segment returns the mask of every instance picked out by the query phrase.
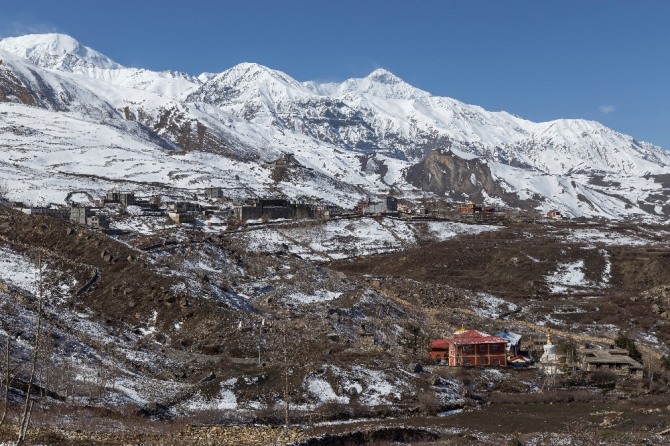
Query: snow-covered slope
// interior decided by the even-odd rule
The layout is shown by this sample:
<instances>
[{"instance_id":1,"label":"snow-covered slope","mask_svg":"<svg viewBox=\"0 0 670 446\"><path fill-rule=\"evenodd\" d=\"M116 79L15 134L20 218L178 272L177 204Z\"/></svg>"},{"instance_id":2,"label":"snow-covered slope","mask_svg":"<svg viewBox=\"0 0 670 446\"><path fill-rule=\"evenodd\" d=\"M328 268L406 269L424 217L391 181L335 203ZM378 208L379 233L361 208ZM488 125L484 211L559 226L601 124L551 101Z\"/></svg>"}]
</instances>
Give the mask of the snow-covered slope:
<instances>
[{"instance_id":1,"label":"snow-covered slope","mask_svg":"<svg viewBox=\"0 0 670 446\"><path fill-rule=\"evenodd\" d=\"M335 185L353 196L340 195L337 201L352 202L363 189L374 192L390 187L406 191L414 186L456 199L477 198L491 203L561 209L568 214L615 218L627 216L669 216L667 175L670 171L670 156L667 151L609 129L597 122L573 119L536 123L502 112L493 112L449 98L433 96L412 86L386 70L378 69L366 77L337 83L298 82L286 74L254 63L244 63L218 74L206 73L196 76L170 71L161 72L125 67L65 35L51 34L0 39L0 56L0 101L36 106L63 113L77 113L66 118L99 123L102 115L115 131L126 132L127 121L135 121L149 142L158 146L222 160L214 164L234 162L253 163L267 173L267 162L291 152L303 167L273 182L245 171L239 182L259 185L258 193L276 188L290 196L311 195L325 197L324 190ZM187 177L201 168L187 163L179 166ZM428 158L437 149L455 161ZM478 169L465 176L470 160L477 159ZM451 163L460 176L457 180L452 170L439 167ZM49 117L57 122L58 113ZM194 188L201 182L188 183Z\"/></svg>"},{"instance_id":2,"label":"snow-covered slope","mask_svg":"<svg viewBox=\"0 0 670 446\"><path fill-rule=\"evenodd\" d=\"M38 34L7 38L0 41L0 49L7 51L40 67L92 77L119 86L150 91L176 98L180 97L186 92L193 89L200 84L197 78L184 73L173 71L156 72L144 69L125 67L106 56L80 43L71 37L63 34Z\"/></svg>"}]
</instances>

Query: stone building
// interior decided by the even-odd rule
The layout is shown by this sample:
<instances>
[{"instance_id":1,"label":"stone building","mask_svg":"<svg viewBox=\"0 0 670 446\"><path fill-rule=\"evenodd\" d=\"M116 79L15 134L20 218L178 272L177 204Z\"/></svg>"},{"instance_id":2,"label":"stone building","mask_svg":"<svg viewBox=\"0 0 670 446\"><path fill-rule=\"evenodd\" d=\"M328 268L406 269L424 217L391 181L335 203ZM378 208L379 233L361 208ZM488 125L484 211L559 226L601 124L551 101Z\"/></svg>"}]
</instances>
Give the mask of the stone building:
<instances>
[{"instance_id":1,"label":"stone building","mask_svg":"<svg viewBox=\"0 0 670 446\"><path fill-rule=\"evenodd\" d=\"M643 365L628 356L628 351L624 349L609 349L583 348L579 350L581 357L581 366L583 370L591 372L601 370L609 371L619 376L630 376L638 378L642 378L643 374Z\"/></svg>"},{"instance_id":2,"label":"stone building","mask_svg":"<svg viewBox=\"0 0 670 446\"><path fill-rule=\"evenodd\" d=\"M197 203L187 202L172 202L167 204L167 214L169 218L177 224L190 223L195 222L198 215L202 213L202 206Z\"/></svg>"},{"instance_id":3,"label":"stone building","mask_svg":"<svg viewBox=\"0 0 670 446\"><path fill-rule=\"evenodd\" d=\"M233 207L233 215L238 221L243 222L249 220L256 220L261 219L265 220L286 219L298 219L315 218L319 213L319 207L304 203L292 203L284 199L256 199L249 203Z\"/></svg>"},{"instance_id":4,"label":"stone building","mask_svg":"<svg viewBox=\"0 0 670 446\"><path fill-rule=\"evenodd\" d=\"M209 199L216 199L223 198L223 191L221 187L207 187L209 188L205 188L205 197Z\"/></svg>"},{"instance_id":5,"label":"stone building","mask_svg":"<svg viewBox=\"0 0 670 446\"><path fill-rule=\"evenodd\" d=\"M119 203L125 206L135 205L136 201L134 193L128 192L124 192L112 191L107 193L104 199L105 203Z\"/></svg>"},{"instance_id":6,"label":"stone building","mask_svg":"<svg viewBox=\"0 0 670 446\"><path fill-rule=\"evenodd\" d=\"M67 220L69 218L70 212L67 207L52 207L32 206L30 207L21 207L20 210L24 213L28 215L46 215L59 218L65 219Z\"/></svg>"},{"instance_id":7,"label":"stone building","mask_svg":"<svg viewBox=\"0 0 670 446\"><path fill-rule=\"evenodd\" d=\"M75 205L70 208L70 221L80 225L87 226L96 229L106 229L109 227L109 223L105 217L97 214L88 206L79 206Z\"/></svg>"}]
</instances>

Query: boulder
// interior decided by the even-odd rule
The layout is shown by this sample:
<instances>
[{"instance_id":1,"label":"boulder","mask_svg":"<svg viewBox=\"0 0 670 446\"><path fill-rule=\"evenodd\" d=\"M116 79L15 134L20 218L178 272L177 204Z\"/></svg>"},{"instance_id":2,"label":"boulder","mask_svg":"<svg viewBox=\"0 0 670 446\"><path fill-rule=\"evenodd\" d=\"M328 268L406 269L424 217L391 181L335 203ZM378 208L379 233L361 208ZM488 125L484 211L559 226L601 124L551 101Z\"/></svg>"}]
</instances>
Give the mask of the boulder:
<instances>
[{"instance_id":1,"label":"boulder","mask_svg":"<svg viewBox=\"0 0 670 446\"><path fill-rule=\"evenodd\" d=\"M421 373L423 370L423 368L421 364L417 362L410 364L408 370L412 373Z\"/></svg>"}]
</instances>

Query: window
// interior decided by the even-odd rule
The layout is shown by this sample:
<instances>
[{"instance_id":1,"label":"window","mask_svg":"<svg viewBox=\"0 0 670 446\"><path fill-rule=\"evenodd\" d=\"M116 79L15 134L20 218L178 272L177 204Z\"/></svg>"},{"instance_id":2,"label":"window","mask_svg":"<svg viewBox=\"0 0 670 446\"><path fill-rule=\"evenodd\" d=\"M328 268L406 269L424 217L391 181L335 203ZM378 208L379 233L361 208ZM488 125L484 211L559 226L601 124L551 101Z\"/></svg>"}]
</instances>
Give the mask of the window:
<instances>
[{"instance_id":1,"label":"window","mask_svg":"<svg viewBox=\"0 0 670 446\"><path fill-rule=\"evenodd\" d=\"M480 354L481 353L485 353L487 351L486 344L481 344L479 347Z\"/></svg>"},{"instance_id":2,"label":"window","mask_svg":"<svg viewBox=\"0 0 670 446\"><path fill-rule=\"evenodd\" d=\"M500 365L500 359L499 357L495 357L493 358L492 359L492 364L495 365Z\"/></svg>"},{"instance_id":3,"label":"window","mask_svg":"<svg viewBox=\"0 0 670 446\"><path fill-rule=\"evenodd\" d=\"M463 345L462 348L462 352L467 353L472 353L473 351L473 346L471 345Z\"/></svg>"},{"instance_id":4,"label":"window","mask_svg":"<svg viewBox=\"0 0 670 446\"><path fill-rule=\"evenodd\" d=\"M493 352L497 352L499 351L499 347L501 347L497 344L493 344L492 346L491 344L491 351Z\"/></svg>"},{"instance_id":5,"label":"window","mask_svg":"<svg viewBox=\"0 0 670 446\"><path fill-rule=\"evenodd\" d=\"M464 358L463 360L463 364L464 366L468 366L471 365L471 360L468 358Z\"/></svg>"},{"instance_id":6,"label":"window","mask_svg":"<svg viewBox=\"0 0 670 446\"><path fill-rule=\"evenodd\" d=\"M481 357L480 360L480 364L483 365L488 365L488 358L486 357Z\"/></svg>"}]
</instances>

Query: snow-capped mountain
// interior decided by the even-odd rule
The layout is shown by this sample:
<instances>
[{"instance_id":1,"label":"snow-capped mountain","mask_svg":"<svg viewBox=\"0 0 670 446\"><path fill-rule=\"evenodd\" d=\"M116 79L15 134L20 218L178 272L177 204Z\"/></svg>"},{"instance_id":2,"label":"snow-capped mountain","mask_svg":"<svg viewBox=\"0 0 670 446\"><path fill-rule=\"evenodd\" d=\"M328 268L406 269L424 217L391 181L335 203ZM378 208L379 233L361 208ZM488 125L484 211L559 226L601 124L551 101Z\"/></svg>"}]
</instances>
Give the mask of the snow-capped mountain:
<instances>
[{"instance_id":1,"label":"snow-capped mountain","mask_svg":"<svg viewBox=\"0 0 670 446\"><path fill-rule=\"evenodd\" d=\"M4 50L30 62L40 67L70 73L74 73L101 80L114 85L156 92L174 97L178 97L195 88L200 84L198 79L185 73L170 71L156 72L139 68L127 68L95 50L83 45L71 37L63 34L38 34L7 38L0 41L0 50Z\"/></svg>"},{"instance_id":2,"label":"snow-capped mountain","mask_svg":"<svg viewBox=\"0 0 670 446\"><path fill-rule=\"evenodd\" d=\"M0 101L24 105L2 106L5 115L0 120L5 129L9 118L31 114L26 107L40 107L51 112L39 112L46 128L67 119L97 126L102 124L122 134L129 133L164 161L151 168L151 174L133 173L135 183L155 181L157 175L166 186L196 189L214 183L228 184L230 188L260 194L277 189L290 196L314 195L348 206L365 190L374 192L390 188L408 191L416 187L455 199L473 199L522 207L557 208L569 214L614 218L642 216L661 218L669 216L667 175L670 171L670 155L665 150L614 131L596 122L575 119L536 123L502 112L492 112L445 97L437 97L410 85L386 70L378 69L366 77L337 83L300 82L283 73L257 64L243 63L217 74L205 73L198 76L169 71L161 72L126 67L62 34L45 34L0 40ZM306 170L296 170L279 180L269 174L265 163L290 152ZM21 144L34 144L28 137L2 154L5 164L38 170L47 166L17 156ZM217 174L217 165L230 167L232 163L244 163L249 170L236 175L235 180ZM118 180L126 178L126 171L111 171L104 176ZM78 142L70 139L62 143L76 152ZM100 141L101 157L107 141Z\"/></svg>"},{"instance_id":3,"label":"snow-capped mountain","mask_svg":"<svg viewBox=\"0 0 670 446\"><path fill-rule=\"evenodd\" d=\"M106 56L90 48L83 45L68 35L51 33L52 34L39 34L5 38L0 42L0 48L44 68L56 69L62 71L86 74L91 69L119 69L124 67Z\"/></svg>"}]
</instances>

